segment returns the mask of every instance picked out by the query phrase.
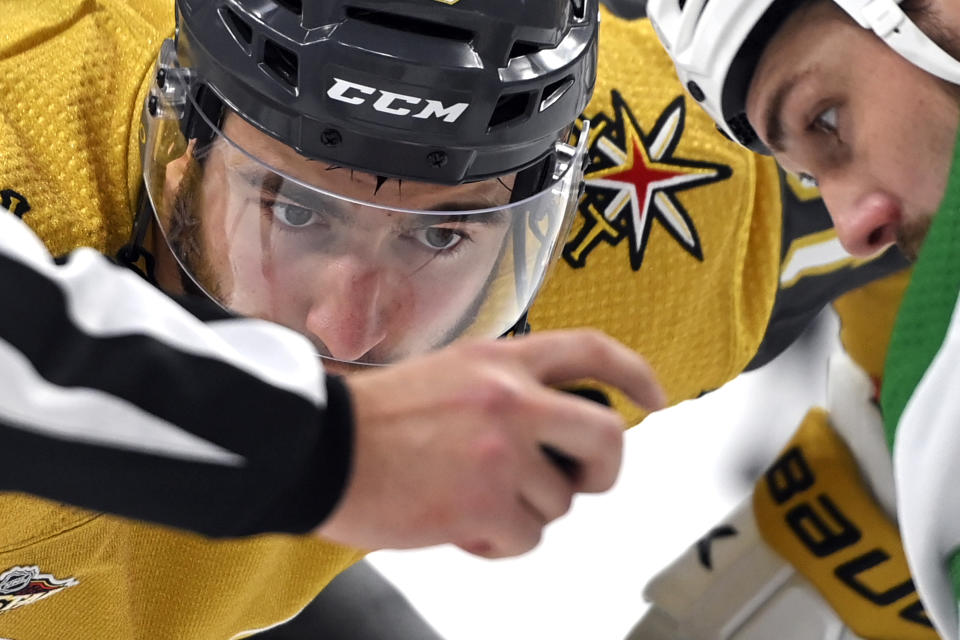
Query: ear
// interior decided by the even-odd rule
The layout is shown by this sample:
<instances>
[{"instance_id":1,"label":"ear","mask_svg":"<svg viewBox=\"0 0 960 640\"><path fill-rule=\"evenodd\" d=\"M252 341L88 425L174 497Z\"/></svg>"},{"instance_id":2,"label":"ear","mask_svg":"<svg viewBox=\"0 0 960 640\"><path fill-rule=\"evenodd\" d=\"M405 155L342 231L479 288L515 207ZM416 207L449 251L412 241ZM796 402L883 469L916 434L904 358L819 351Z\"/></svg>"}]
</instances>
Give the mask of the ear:
<instances>
[{"instance_id":1,"label":"ear","mask_svg":"<svg viewBox=\"0 0 960 640\"><path fill-rule=\"evenodd\" d=\"M163 192L164 202L170 203L177 192L177 191L192 157L193 151L197 141L194 139L189 142L185 153L167 164L165 170L164 194Z\"/></svg>"}]
</instances>

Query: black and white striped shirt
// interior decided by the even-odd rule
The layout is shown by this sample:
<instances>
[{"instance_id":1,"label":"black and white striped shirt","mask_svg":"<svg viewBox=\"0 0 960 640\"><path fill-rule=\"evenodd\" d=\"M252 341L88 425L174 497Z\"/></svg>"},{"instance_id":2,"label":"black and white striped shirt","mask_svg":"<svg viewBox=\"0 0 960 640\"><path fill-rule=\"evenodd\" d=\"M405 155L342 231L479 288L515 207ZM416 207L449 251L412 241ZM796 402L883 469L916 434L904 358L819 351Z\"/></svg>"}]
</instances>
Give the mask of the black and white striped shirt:
<instances>
[{"instance_id":1,"label":"black and white striped shirt","mask_svg":"<svg viewBox=\"0 0 960 640\"><path fill-rule=\"evenodd\" d=\"M76 250L62 266L56 265L40 240L20 220L0 209L0 491L26 492L88 508L175 526L214 536L235 536L266 532L304 532L318 525L334 507L346 484L352 445L352 419L346 387L338 378L326 376L310 342L294 332L260 320L226 317L204 323L130 271L115 266L93 249Z\"/></svg>"}]
</instances>

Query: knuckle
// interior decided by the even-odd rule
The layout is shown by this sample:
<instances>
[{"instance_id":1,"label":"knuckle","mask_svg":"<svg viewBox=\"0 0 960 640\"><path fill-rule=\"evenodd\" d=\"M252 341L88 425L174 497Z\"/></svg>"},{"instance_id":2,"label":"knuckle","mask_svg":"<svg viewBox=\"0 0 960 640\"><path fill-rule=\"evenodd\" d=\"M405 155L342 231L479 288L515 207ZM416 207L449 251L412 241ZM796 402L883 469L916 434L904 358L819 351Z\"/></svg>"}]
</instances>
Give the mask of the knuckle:
<instances>
[{"instance_id":1,"label":"knuckle","mask_svg":"<svg viewBox=\"0 0 960 640\"><path fill-rule=\"evenodd\" d=\"M478 407L485 415L494 416L513 411L519 402L520 392L504 375L497 375L491 372L480 379L473 392Z\"/></svg>"},{"instance_id":2,"label":"knuckle","mask_svg":"<svg viewBox=\"0 0 960 640\"><path fill-rule=\"evenodd\" d=\"M622 463L622 433L618 438L609 440L609 446L597 451L597 455L591 460L579 488L583 491L590 492L600 492L605 491L612 487L618 477Z\"/></svg>"},{"instance_id":3,"label":"knuckle","mask_svg":"<svg viewBox=\"0 0 960 640\"><path fill-rule=\"evenodd\" d=\"M474 361L465 383L456 384L450 391L448 397L449 405L458 410L460 416L476 425L479 420L483 425L496 419L492 424L505 422L520 401L522 394L518 383L507 369L494 363L480 364Z\"/></svg>"},{"instance_id":4,"label":"knuckle","mask_svg":"<svg viewBox=\"0 0 960 640\"><path fill-rule=\"evenodd\" d=\"M489 479L488 484L499 480L501 475L506 474L514 463L516 456L510 441L497 428L491 432L486 433L475 440L472 449L472 454L480 471L488 475Z\"/></svg>"},{"instance_id":5,"label":"knuckle","mask_svg":"<svg viewBox=\"0 0 960 640\"><path fill-rule=\"evenodd\" d=\"M580 338L581 343L589 356L595 360L606 361L609 356L612 344L612 339L606 334L599 329L583 329Z\"/></svg>"},{"instance_id":6,"label":"knuckle","mask_svg":"<svg viewBox=\"0 0 960 640\"><path fill-rule=\"evenodd\" d=\"M595 417L591 422L588 433L591 439L591 449L599 455L607 455L620 452L624 444L626 424L619 414L611 409L601 408L602 413L597 413Z\"/></svg>"},{"instance_id":7,"label":"knuckle","mask_svg":"<svg viewBox=\"0 0 960 640\"><path fill-rule=\"evenodd\" d=\"M490 360L496 358L501 348L500 341L490 339L476 338L469 338L459 342L454 346L463 352L463 356L472 360L479 361Z\"/></svg>"},{"instance_id":8,"label":"knuckle","mask_svg":"<svg viewBox=\"0 0 960 640\"><path fill-rule=\"evenodd\" d=\"M622 419L617 415L613 415L611 419L601 426L598 430L598 434L601 446L605 450L620 452L623 448L625 433L625 425Z\"/></svg>"}]
</instances>

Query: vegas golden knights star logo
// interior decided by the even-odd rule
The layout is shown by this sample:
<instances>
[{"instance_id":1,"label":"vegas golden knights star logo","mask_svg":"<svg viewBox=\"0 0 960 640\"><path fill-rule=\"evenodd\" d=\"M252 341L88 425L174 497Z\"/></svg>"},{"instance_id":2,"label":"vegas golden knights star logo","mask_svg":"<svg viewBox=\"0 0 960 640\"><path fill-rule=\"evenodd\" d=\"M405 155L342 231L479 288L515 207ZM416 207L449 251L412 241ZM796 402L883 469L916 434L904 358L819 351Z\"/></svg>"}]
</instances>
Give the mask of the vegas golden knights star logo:
<instances>
[{"instance_id":1,"label":"vegas golden knights star logo","mask_svg":"<svg viewBox=\"0 0 960 640\"><path fill-rule=\"evenodd\" d=\"M15 609L31 604L51 596L69 587L75 586L79 582L73 578L58 579L49 574L41 573L38 566L16 566L0 573L0 614Z\"/></svg>"},{"instance_id":2,"label":"vegas golden knights star logo","mask_svg":"<svg viewBox=\"0 0 960 640\"><path fill-rule=\"evenodd\" d=\"M685 123L685 100L680 95L670 103L648 131L643 130L622 95L614 89L612 93L613 119L601 112L591 119L589 150L591 163L585 178L585 191L578 210L584 224L564 248L563 257L572 268L583 268L591 251L602 242L615 246L627 239L631 267L635 271L640 270L652 226L656 220L688 254L700 261L705 258L694 222L677 196L680 192L720 181L730 177L732 171L727 166L675 157L674 152L683 135Z\"/></svg>"}]
</instances>

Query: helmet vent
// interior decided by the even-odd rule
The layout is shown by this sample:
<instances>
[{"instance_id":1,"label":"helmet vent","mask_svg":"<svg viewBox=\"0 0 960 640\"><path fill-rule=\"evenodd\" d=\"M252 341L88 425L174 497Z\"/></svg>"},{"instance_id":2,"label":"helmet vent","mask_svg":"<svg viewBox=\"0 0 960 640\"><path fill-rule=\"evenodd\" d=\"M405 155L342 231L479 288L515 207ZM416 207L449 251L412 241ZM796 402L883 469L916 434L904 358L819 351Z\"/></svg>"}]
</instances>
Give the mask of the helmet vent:
<instances>
[{"instance_id":1,"label":"helmet vent","mask_svg":"<svg viewBox=\"0 0 960 640\"><path fill-rule=\"evenodd\" d=\"M539 111L544 111L560 100L574 84L574 80L573 76L569 75L562 79L551 84L544 88L543 97L541 101Z\"/></svg>"},{"instance_id":2,"label":"helmet vent","mask_svg":"<svg viewBox=\"0 0 960 640\"><path fill-rule=\"evenodd\" d=\"M544 47L541 45L536 43L525 41L516 41L511 49L509 56L510 59L532 55L541 51Z\"/></svg>"},{"instance_id":3,"label":"helmet vent","mask_svg":"<svg viewBox=\"0 0 960 640\"><path fill-rule=\"evenodd\" d=\"M489 129L505 126L512 122L521 118L527 113L529 105L533 97L532 92L525 92L523 93L515 93L501 96L498 101L488 125Z\"/></svg>"},{"instance_id":4,"label":"helmet vent","mask_svg":"<svg viewBox=\"0 0 960 640\"><path fill-rule=\"evenodd\" d=\"M749 122L745 114L740 113L736 117L726 120L731 131L740 143L745 146L751 145L757 138L755 131Z\"/></svg>"},{"instance_id":5,"label":"helmet vent","mask_svg":"<svg viewBox=\"0 0 960 640\"><path fill-rule=\"evenodd\" d=\"M227 7L222 7L219 12L222 21L236 41L243 47L248 50L252 42L252 28L245 22L231 9Z\"/></svg>"},{"instance_id":6,"label":"helmet vent","mask_svg":"<svg viewBox=\"0 0 960 640\"><path fill-rule=\"evenodd\" d=\"M572 10L572 14L575 21L581 22L585 19L586 15L586 7L587 3L586 0L571 0Z\"/></svg>"},{"instance_id":7,"label":"helmet vent","mask_svg":"<svg viewBox=\"0 0 960 640\"><path fill-rule=\"evenodd\" d=\"M302 0L274 0L276 4L293 13L299 16L302 15Z\"/></svg>"},{"instance_id":8,"label":"helmet vent","mask_svg":"<svg viewBox=\"0 0 960 640\"><path fill-rule=\"evenodd\" d=\"M346 11L347 18L396 31L467 43L472 41L475 35L472 31L458 27L424 20L418 18L358 7L348 7Z\"/></svg>"},{"instance_id":9,"label":"helmet vent","mask_svg":"<svg viewBox=\"0 0 960 640\"><path fill-rule=\"evenodd\" d=\"M265 40L264 47L263 63L276 77L290 88L296 91L298 84L298 59L296 54L270 40Z\"/></svg>"}]
</instances>

